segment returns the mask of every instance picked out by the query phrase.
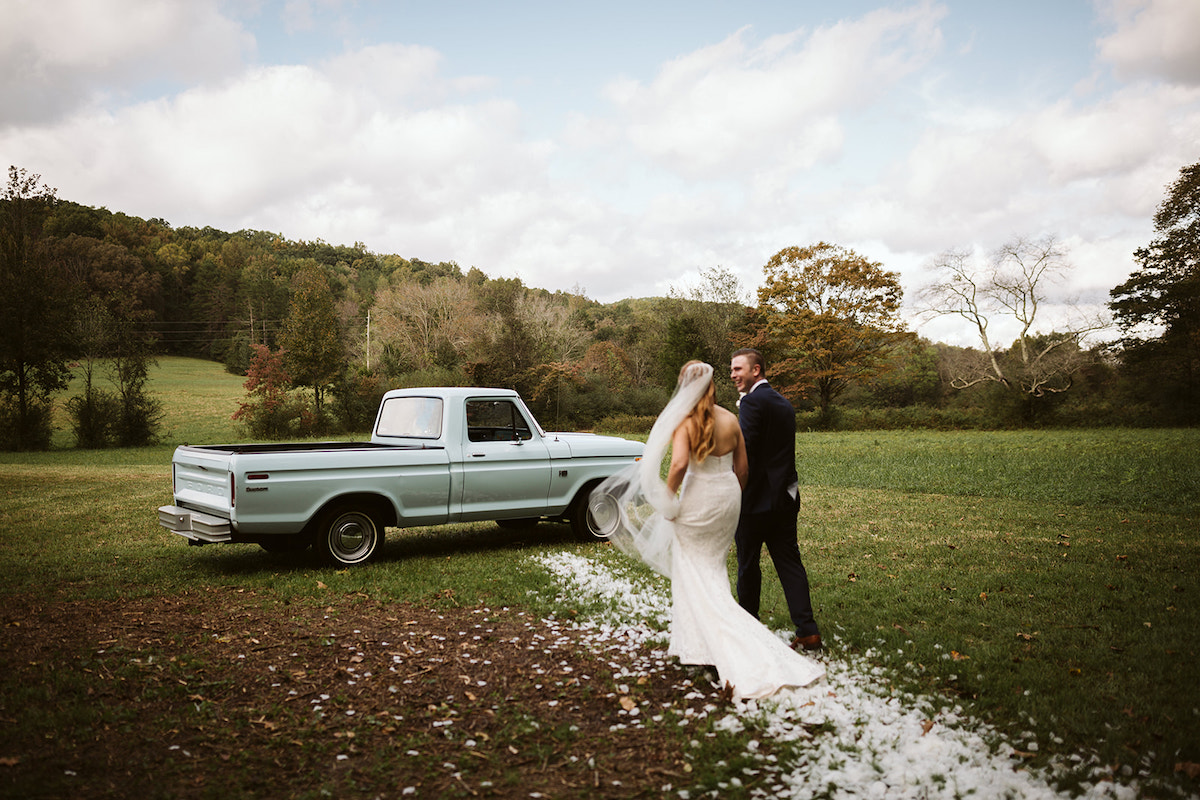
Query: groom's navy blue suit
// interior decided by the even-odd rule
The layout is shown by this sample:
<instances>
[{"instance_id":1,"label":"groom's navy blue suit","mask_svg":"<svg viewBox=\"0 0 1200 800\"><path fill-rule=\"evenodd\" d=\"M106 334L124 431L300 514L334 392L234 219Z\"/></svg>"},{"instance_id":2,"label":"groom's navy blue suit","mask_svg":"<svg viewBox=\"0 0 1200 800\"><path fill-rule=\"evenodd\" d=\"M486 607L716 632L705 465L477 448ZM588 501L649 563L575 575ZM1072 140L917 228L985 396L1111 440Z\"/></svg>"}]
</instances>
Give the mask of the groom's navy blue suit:
<instances>
[{"instance_id":1,"label":"groom's navy blue suit","mask_svg":"<svg viewBox=\"0 0 1200 800\"><path fill-rule=\"evenodd\" d=\"M737 591L740 605L757 618L759 610L762 580L760 562L762 546L766 545L779 575L797 637L820 634L813 615L807 576L797 545L797 517L799 506L795 460L795 412L790 402L766 383L761 382L740 400L738 415L746 445L749 473L742 497L741 511L735 538L738 562Z\"/></svg>"}]
</instances>

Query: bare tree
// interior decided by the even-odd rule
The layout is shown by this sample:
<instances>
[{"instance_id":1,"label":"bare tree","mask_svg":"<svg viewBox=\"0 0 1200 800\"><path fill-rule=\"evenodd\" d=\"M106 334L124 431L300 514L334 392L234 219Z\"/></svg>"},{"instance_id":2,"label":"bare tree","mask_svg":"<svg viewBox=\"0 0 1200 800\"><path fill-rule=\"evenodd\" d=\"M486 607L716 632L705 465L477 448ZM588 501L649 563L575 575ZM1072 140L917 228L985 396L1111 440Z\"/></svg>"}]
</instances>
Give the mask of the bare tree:
<instances>
[{"instance_id":1,"label":"bare tree","mask_svg":"<svg viewBox=\"0 0 1200 800\"><path fill-rule=\"evenodd\" d=\"M1049 288L1071 270L1066 249L1054 236L1035 240L1019 238L1002 246L982 264L967 250L951 250L939 255L932 265L940 279L920 292L924 316L958 316L970 323L979 337L981 351L966 351L949 365L951 385L960 389L990 381L1035 398L1069 390L1075 374L1092 360L1080 344L1090 334L1108 326L1102 318L1084 319L1066 324L1066 329L1042 333L1035 327L1047 302ZM1018 333L1010 348L996 341L988 329L993 321L1002 318L1016 322Z\"/></svg>"},{"instance_id":2,"label":"bare tree","mask_svg":"<svg viewBox=\"0 0 1200 800\"><path fill-rule=\"evenodd\" d=\"M481 332L483 323L467 285L459 280L443 277L424 284L413 281L397 281L378 292L372 311L377 337L403 370L423 370L435 367L457 368L465 358L468 349Z\"/></svg>"},{"instance_id":3,"label":"bare tree","mask_svg":"<svg viewBox=\"0 0 1200 800\"><path fill-rule=\"evenodd\" d=\"M541 354L543 360L561 363L572 362L581 359L591 343L589 333L574 320L569 304L540 293L527 292L517 300L516 313L525 322L525 326L536 351Z\"/></svg>"}]
</instances>

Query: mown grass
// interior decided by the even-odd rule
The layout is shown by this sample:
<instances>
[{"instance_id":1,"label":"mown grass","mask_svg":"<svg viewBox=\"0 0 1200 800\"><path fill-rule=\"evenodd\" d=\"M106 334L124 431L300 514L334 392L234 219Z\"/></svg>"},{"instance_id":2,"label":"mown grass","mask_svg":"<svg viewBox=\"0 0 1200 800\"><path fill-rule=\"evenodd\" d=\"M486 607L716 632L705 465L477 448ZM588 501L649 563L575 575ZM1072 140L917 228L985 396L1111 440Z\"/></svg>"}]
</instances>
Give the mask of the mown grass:
<instances>
[{"instance_id":1,"label":"mown grass","mask_svg":"<svg viewBox=\"0 0 1200 800\"><path fill-rule=\"evenodd\" d=\"M1008 735L1034 765L1071 753L1096 752L1104 763L1192 794L1200 787L1175 766L1200 763L1200 613L1196 579L1200 566L1200 430L1092 430L982 433L805 433L797 438L803 498L799 534L819 620L834 652L855 652L882 666L898 688L949 697ZM213 585L252 589L266 598L319 602L325 593L389 598L427 604L506 604L548 614L546 576L525 557L537 551L567 549L608 556L602 548L574 544L565 526L545 525L523 536L502 531L489 523L392 533L377 563L353 571L318 568L306 557L279 558L249 546L191 548L156 525L155 508L170 500L170 454L173 443L227 441L240 436L229 418L241 394L241 381L204 362L164 358L150 384L164 401L168 444L141 450L0 455L0 600L33 594L78 598L172 595ZM765 621L787 628L786 607L766 561Z\"/></svg>"},{"instance_id":2,"label":"mown grass","mask_svg":"<svg viewBox=\"0 0 1200 800\"><path fill-rule=\"evenodd\" d=\"M798 436L797 461L802 483L821 486L866 488L935 494L1005 498L1066 506L1113 506L1125 509L1200 515L1200 433L1193 429L1098 429L1085 431L1071 430L979 432L893 432L805 433Z\"/></svg>"}]
</instances>

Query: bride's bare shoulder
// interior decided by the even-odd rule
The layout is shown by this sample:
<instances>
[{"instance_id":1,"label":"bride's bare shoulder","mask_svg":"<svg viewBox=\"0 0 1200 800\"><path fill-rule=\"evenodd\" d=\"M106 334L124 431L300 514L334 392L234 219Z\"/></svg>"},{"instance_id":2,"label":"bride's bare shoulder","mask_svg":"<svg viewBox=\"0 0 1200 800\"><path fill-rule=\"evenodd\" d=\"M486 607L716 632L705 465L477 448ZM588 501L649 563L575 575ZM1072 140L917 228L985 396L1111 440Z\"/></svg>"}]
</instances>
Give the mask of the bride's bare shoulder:
<instances>
[{"instance_id":1,"label":"bride's bare shoulder","mask_svg":"<svg viewBox=\"0 0 1200 800\"><path fill-rule=\"evenodd\" d=\"M715 426L719 432L735 435L740 432L740 426L737 416L722 407L718 406L714 415L715 421Z\"/></svg>"}]
</instances>

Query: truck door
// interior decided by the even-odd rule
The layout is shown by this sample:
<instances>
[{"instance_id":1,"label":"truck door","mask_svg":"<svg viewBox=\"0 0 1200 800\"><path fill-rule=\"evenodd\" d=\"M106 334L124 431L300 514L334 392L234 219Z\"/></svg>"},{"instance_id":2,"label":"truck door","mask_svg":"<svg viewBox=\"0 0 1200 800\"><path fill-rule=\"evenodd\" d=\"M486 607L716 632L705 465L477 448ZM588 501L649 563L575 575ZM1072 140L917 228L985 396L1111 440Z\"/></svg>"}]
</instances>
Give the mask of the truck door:
<instances>
[{"instance_id":1,"label":"truck door","mask_svg":"<svg viewBox=\"0 0 1200 800\"><path fill-rule=\"evenodd\" d=\"M463 492L462 507L464 519L492 519L542 515L545 511L550 484L551 468L548 447L515 402L507 398L479 398L466 401L466 440L463 444Z\"/></svg>"}]
</instances>

